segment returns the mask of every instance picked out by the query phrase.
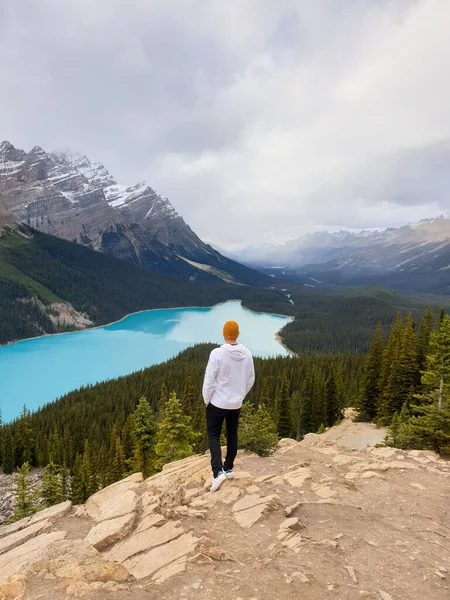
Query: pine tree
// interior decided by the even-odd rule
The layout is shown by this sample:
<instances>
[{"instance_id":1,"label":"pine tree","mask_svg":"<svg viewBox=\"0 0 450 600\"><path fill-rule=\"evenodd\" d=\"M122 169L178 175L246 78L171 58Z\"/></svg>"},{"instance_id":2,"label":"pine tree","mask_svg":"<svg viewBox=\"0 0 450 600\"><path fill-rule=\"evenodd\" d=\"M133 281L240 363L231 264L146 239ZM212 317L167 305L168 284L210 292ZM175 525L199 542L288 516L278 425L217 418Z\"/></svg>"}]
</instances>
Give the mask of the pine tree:
<instances>
[{"instance_id":1,"label":"pine tree","mask_svg":"<svg viewBox=\"0 0 450 600\"><path fill-rule=\"evenodd\" d=\"M14 522L31 515L37 512L38 507L37 500L37 494L31 482L30 473L30 466L28 463L24 463L17 471L14 477L13 489L14 497L13 512L12 516L9 520L9 522Z\"/></svg>"},{"instance_id":2,"label":"pine tree","mask_svg":"<svg viewBox=\"0 0 450 600\"><path fill-rule=\"evenodd\" d=\"M48 459L50 463L61 464L63 461L62 453L61 444L58 432L55 426L49 439L48 448L49 446L47 459Z\"/></svg>"},{"instance_id":3,"label":"pine tree","mask_svg":"<svg viewBox=\"0 0 450 600\"><path fill-rule=\"evenodd\" d=\"M433 314L430 307L428 307L425 314L421 320L419 328L418 339L417 346L418 344L418 356L417 358L419 371L421 372L425 370L426 364L426 358L429 352L430 336L434 329L434 321Z\"/></svg>"},{"instance_id":4,"label":"pine tree","mask_svg":"<svg viewBox=\"0 0 450 600\"><path fill-rule=\"evenodd\" d=\"M72 490L72 501L76 504L83 504L91 495L97 491L96 481L92 473L92 462L90 449L88 440L85 439L83 455L77 454L72 474L72 480L71 484Z\"/></svg>"},{"instance_id":5,"label":"pine tree","mask_svg":"<svg viewBox=\"0 0 450 600\"><path fill-rule=\"evenodd\" d=\"M142 472L145 478L153 473L155 468L154 462L155 460L155 447L157 427L154 415L146 398L141 397L133 416L131 435L133 440L133 453L131 461L131 466L134 471Z\"/></svg>"},{"instance_id":6,"label":"pine tree","mask_svg":"<svg viewBox=\"0 0 450 600\"><path fill-rule=\"evenodd\" d=\"M33 454L35 443L33 425L30 411L27 409L26 405L24 405L18 421L14 438L15 450L14 454L16 462L16 464L21 465L25 463L32 464Z\"/></svg>"},{"instance_id":7,"label":"pine tree","mask_svg":"<svg viewBox=\"0 0 450 600\"><path fill-rule=\"evenodd\" d=\"M192 421L192 425L194 430L198 436L194 444L194 453L204 453L208 448L207 430L206 421L206 414L205 405L202 396L200 395L197 400L194 411Z\"/></svg>"},{"instance_id":8,"label":"pine tree","mask_svg":"<svg viewBox=\"0 0 450 600\"><path fill-rule=\"evenodd\" d=\"M299 413L300 423L300 430L302 435L315 431L315 419L314 412L315 398L317 391L317 373L315 367L310 367L307 372L306 377L305 387L300 399L300 409Z\"/></svg>"},{"instance_id":9,"label":"pine tree","mask_svg":"<svg viewBox=\"0 0 450 600\"><path fill-rule=\"evenodd\" d=\"M440 310L439 318L439 322L438 325L440 325L443 321L445 317L445 311L443 307Z\"/></svg>"},{"instance_id":10,"label":"pine tree","mask_svg":"<svg viewBox=\"0 0 450 600\"><path fill-rule=\"evenodd\" d=\"M70 473L65 462L60 466L61 489L62 489L63 501L70 497L71 490L70 479Z\"/></svg>"},{"instance_id":11,"label":"pine tree","mask_svg":"<svg viewBox=\"0 0 450 600\"><path fill-rule=\"evenodd\" d=\"M162 419L162 413L163 409L169 398L168 390L165 381L163 381L161 385L158 404L158 421Z\"/></svg>"},{"instance_id":12,"label":"pine tree","mask_svg":"<svg viewBox=\"0 0 450 600\"><path fill-rule=\"evenodd\" d=\"M396 320L392 326L387 345L383 353L383 357L381 373L381 393L377 411L377 418L380 424L389 424L395 411L393 408L396 402L396 394L398 390L394 388L394 384L397 384L399 377L399 361L402 343L404 329L401 314L398 312Z\"/></svg>"},{"instance_id":13,"label":"pine tree","mask_svg":"<svg viewBox=\"0 0 450 600\"><path fill-rule=\"evenodd\" d=\"M181 404L177 397L175 392L172 392L164 408L164 419L159 426L156 438L155 452L157 457L157 465L161 467L168 462L181 459L191 455L193 451L193 445L197 436L191 427L191 418L183 414Z\"/></svg>"},{"instance_id":14,"label":"pine tree","mask_svg":"<svg viewBox=\"0 0 450 600\"><path fill-rule=\"evenodd\" d=\"M426 363L426 369L422 377L422 383L430 390L438 390L438 408L442 409L444 405L444 398L447 393L448 387L450 384L450 316L445 315L440 325L437 332L432 332L430 338L429 353Z\"/></svg>"},{"instance_id":15,"label":"pine tree","mask_svg":"<svg viewBox=\"0 0 450 600\"><path fill-rule=\"evenodd\" d=\"M293 432L293 428L291 416L290 393L290 382L284 369L281 382L280 396L278 406L279 419L278 422L278 434L280 438L288 438L292 436Z\"/></svg>"},{"instance_id":16,"label":"pine tree","mask_svg":"<svg viewBox=\"0 0 450 600\"><path fill-rule=\"evenodd\" d=\"M97 479L98 489L101 489L109 485L114 482L111 478L111 462L109 458L106 442L101 444L97 460L92 462L93 468L97 470L98 474Z\"/></svg>"},{"instance_id":17,"label":"pine tree","mask_svg":"<svg viewBox=\"0 0 450 600\"><path fill-rule=\"evenodd\" d=\"M101 467L100 461L101 457L97 441L98 440L90 438L93 448L92 450L88 438L85 442L85 447L83 455L83 460L85 472L90 474L88 475L86 480L88 483L88 497L97 492L100 488L100 471Z\"/></svg>"},{"instance_id":18,"label":"pine tree","mask_svg":"<svg viewBox=\"0 0 450 600\"><path fill-rule=\"evenodd\" d=\"M399 359L399 374L400 381L399 381L401 392L397 397L394 406L395 410L400 411L405 403L409 406L420 381L420 374L418 366L417 336L415 330L414 321L410 312L406 319Z\"/></svg>"},{"instance_id":19,"label":"pine tree","mask_svg":"<svg viewBox=\"0 0 450 600\"><path fill-rule=\"evenodd\" d=\"M115 447L110 469L110 479L111 483L118 481L124 476L125 470L125 458L123 448L119 437L117 436L115 440Z\"/></svg>"},{"instance_id":20,"label":"pine tree","mask_svg":"<svg viewBox=\"0 0 450 600\"><path fill-rule=\"evenodd\" d=\"M195 409L195 401L196 397L195 392L192 381L192 376L188 375L185 380L185 381L181 398L181 402L185 414L192 417L194 413Z\"/></svg>"},{"instance_id":21,"label":"pine tree","mask_svg":"<svg viewBox=\"0 0 450 600\"><path fill-rule=\"evenodd\" d=\"M3 462L3 470L5 474L12 474L14 471L14 450L12 433L10 428L7 428L4 437Z\"/></svg>"},{"instance_id":22,"label":"pine tree","mask_svg":"<svg viewBox=\"0 0 450 600\"><path fill-rule=\"evenodd\" d=\"M272 403L270 398L269 385L267 377L263 377L261 383L260 392L256 399L255 404L255 408L257 408L259 404L263 404L267 407L271 407Z\"/></svg>"},{"instance_id":23,"label":"pine tree","mask_svg":"<svg viewBox=\"0 0 450 600\"><path fill-rule=\"evenodd\" d=\"M272 419L269 412L264 404L259 404L256 411L252 410L248 412L248 420L245 437L243 443L240 443L240 447L253 452L261 456L268 456L274 452L278 443L278 438L275 424Z\"/></svg>"},{"instance_id":24,"label":"pine tree","mask_svg":"<svg viewBox=\"0 0 450 600\"><path fill-rule=\"evenodd\" d=\"M133 418L133 413L131 413L126 420L122 428L121 435L121 440L124 451L125 457L128 462L131 462L131 458L133 454L133 449L134 443L132 434L134 421Z\"/></svg>"},{"instance_id":25,"label":"pine tree","mask_svg":"<svg viewBox=\"0 0 450 600\"><path fill-rule=\"evenodd\" d=\"M410 438L414 441L415 447L434 450L434 452L450 454L450 403L440 408L436 404L425 406L414 406L413 410L415 414L410 420L409 424L410 432Z\"/></svg>"},{"instance_id":26,"label":"pine tree","mask_svg":"<svg viewBox=\"0 0 450 600\"><path fill-rule=\"evenodd\" d=\"M63 502L64 498L62 479L57 466L53 463L49 463L45 469L41 487L41 495L44 505L47 507Z\"/></svg>"},{"instance_id":27,"label":"pine tree","mask_svg":"<svg viewBox=\"0 0 450 600\"><path fill-rule=\"evenodd\" d=\"M87 487L84 476L83 469L83 459L81 454L77 453L72 471L71 486L71 499L74 504L83 504L88 497L87 492Z\"/></svg>"},{"instance_id":28,"label":"pine tree","mask_svg":"<svg viewBox=\"0 0 450 600\"><path fill-rule=\"evenodd\" d=\"M321 426L326 424L327 418L327 410L325 390L323 371L317 367L317 374L315 378L315 383L313 391L313 407L312 405L314 427L312 431L317 432Z\"/></svg>"},{"instance_id":29,"label":"pine tree","mask_svg":"<svg viewBox=\"0 0 450 600\"><path fill-rule=\"evenodd\" d=\"M238 438L239 448L245 449L248 445L251 438L251 424L255 409L253 404L247 400L243 402L241 409L239 419Z\"/></svg>"},{"instance_id":30,"label":"pine tree","mask_svg":"<svg viewBox=\"0 0 450 600\"><path fill-rule=\"evenodd\" d=\"M383 336L381 323L379 322L376 329L369 351L365 359L364 370L362 384L362 394L359 406L359 415L358 419L362 421L371 421L376 417L378 404L381 392L381 377L383 357Z\"/></svg>"},{"instance_id":31,"label":"pine tree","mask_svg":"<svg viewBox=\"0 0 450 600\"><path fill-rule=\"evenodd\" d=\"M337 367L334 362L331 367L329 376L326 383L325 390L325 399L327 418L323 425L330 427L334 425L342 419L343 413L342 401L341 400L339 390L337 374Z\"/></svg>"}]
</instances>

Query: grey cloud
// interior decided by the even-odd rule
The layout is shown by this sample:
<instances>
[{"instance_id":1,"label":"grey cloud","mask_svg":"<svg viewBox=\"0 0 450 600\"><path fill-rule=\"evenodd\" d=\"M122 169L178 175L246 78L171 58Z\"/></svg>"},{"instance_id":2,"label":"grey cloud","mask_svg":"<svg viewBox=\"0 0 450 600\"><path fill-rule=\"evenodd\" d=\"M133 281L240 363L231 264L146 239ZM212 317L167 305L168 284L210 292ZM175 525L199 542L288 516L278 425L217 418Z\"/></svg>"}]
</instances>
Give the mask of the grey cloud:
<instances>
[{"instance_id":1,"label":"grey cloud","mask_svg":"<svg viewBox=\"0 0 450 600\"><path fill-rule=\"evenodd\" d=\"M222 244L256 243L274 237L284 239L315 228L370 227L394 225L440 212L449 212L450 84L443 75L449 67L450 43L444 23L450 16L450 4L441 0L344 0L338 4L333 0L246 0L240 3L167 0L108 0L42 0L38 3L0 1L0 136L28 149L37 144L47 148L70 147L105 163L119 180L128 183L144 179L170 199L199 235Z\"/></svg>"}]
</instances>

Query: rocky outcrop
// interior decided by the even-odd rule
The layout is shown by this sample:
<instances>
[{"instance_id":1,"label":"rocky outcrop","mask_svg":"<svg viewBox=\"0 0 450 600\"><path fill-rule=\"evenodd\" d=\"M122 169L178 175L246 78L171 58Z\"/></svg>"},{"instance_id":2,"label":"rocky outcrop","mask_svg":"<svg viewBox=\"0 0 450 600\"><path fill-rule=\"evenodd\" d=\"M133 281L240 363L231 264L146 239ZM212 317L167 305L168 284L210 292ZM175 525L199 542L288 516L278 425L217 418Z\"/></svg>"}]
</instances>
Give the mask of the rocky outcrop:
<instances>
[{"instance_id":1,"label":"rocky outcrop","mask_svg":"<svg viewBox=\"0 0 450 600\"><path fill-rule=\"evenodd\" d=\"M13 509L14 495L12 490L14 482L14 478L13 475L7 475L3 473L0 473L0 525L12 515ZM39 483L42 477L42 473L39 469L31 473L31 484L34 486Z\"/></svg>"},{"instance_id":2,"label":"rocky outcrop","mask_svg":"<svg viewBox=\"0 0 450 600\"><path fill-rule=\"evenodd\" d=\"M302 443L283 439L276 453L267 459L240 451L234 480L227 480L216 494L209 492L210 477L209 456L195 456L167 465L162 472L144 481L138 473L93 495L84 506L72 508L67 502L0 531L0 598L65 600L74 597L144 600L149 597L210 599L212 595L235 599L328 598L387 600L409 600L417 596L425 600L448 599L450 574L448 489L450 484L450 464L433 453L366 446L355 449L335 443L333 438L339 434L341 442L365 431L374 436L376 431L371 425L353 426L350 421L322 435L308 435Z\"/></svg>"},{"instance_id":3,"label":"rocky outcrop","mask_svg":"<svg viewBox=\"0 0 450 600\"><path fill-rule=\"evenodd\" d=\"M0 233L6 227L14 227L18 222L18 220L13 214L7 205L5 200L0 197Z\"/></svg>"},{"instance_id":4,"label":"rocky outcrop","mask_svg":"<svg viewBox=\"0 0 450 600\"><path fill-rule=\"evenodd\" d=\"M157 193L144 181L132 186L120 186L101 163L92 162L85 156L46 152L37 145L28 153L5 141L0 144L0 228L18 220L45 233L83 244L152 270L183 276L187 278L218 279L253 284L263 284L269 281L264 275L228 259L198 238L173 207L167 198Z\"/></svg>"}]
</instances>

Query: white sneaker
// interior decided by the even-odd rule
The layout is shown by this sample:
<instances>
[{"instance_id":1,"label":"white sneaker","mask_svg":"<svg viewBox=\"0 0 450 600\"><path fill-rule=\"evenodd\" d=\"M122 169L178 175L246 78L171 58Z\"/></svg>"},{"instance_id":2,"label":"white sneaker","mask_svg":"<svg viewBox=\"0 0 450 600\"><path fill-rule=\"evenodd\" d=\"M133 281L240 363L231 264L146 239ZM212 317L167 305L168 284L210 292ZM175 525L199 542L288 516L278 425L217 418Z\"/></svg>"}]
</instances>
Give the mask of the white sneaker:
<instances>
[{"instance_id":1,"label":"white sneaker","mask_svg":"<svg viewBox=\"0 0 450 600\"><path fill-rule=\"evenodd\" d=\"M218 473L217 477L213 477L211 486L210 491L213 492L217 491L221 486L223 483L227 478L223 470Z\"/></svg>"},{"instance_id":2,"label":"white sneaker","mask_svg":"<svg viewBox=\"0 0 450 600\"><path fill-rule=\"evenodd\" d=\"M230 469L226 471L222 471L224 472L227 479L233 479L235 477L234 473L232 469Z\"/></svg>"}]
</instances>

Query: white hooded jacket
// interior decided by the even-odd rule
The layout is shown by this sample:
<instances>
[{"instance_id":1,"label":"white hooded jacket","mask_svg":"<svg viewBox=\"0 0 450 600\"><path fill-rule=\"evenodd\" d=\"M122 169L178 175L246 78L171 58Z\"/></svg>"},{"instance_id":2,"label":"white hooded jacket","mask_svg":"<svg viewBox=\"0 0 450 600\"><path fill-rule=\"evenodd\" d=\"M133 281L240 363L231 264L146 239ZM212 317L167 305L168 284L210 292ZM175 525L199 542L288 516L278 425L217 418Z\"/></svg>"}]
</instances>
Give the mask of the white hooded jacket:
<instances>
[{"instance_id":1,"label":"white hooded jacket","mask_svg":"<svg viewBox=\"0 0 450 600\"><path fill-rule=\"evenodd\" d=\"M236 409L240 408L245 397L253 385L255 378L253 359L249 350L241 344L232 345L226 343L211 352L205 374L203 386L203 396L206 406L210 403L219 408L226 409Z\"/></svg>"}]
</instances>

